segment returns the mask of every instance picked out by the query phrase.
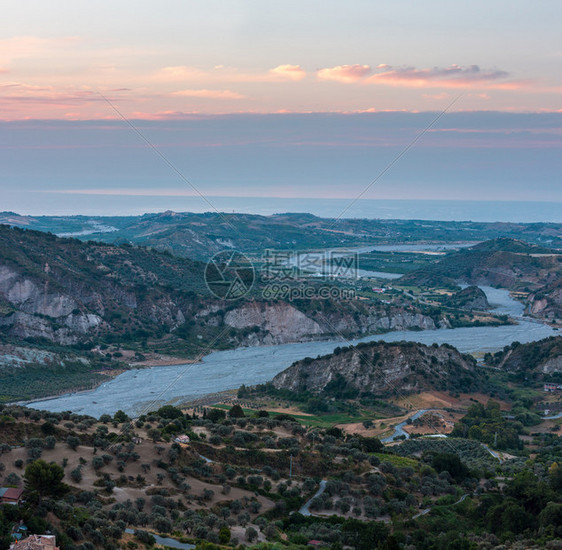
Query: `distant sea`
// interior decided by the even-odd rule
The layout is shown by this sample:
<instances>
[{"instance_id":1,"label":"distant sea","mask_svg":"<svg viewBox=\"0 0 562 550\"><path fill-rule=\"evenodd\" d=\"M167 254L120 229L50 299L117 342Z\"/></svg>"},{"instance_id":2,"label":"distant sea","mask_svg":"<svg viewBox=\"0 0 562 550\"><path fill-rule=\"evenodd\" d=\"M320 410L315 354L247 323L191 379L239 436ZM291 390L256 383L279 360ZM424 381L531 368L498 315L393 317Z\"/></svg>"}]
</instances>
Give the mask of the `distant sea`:
<instances>
[{"instance_id":1,"label":"distant sea","mask_svg":"<svg viewBox=\"0 0 562 550\"><path fill-rule=\"evenodd\" d=\"M135 215L171 210L178 212L209 212L215 209L222 212L248 213L266 215L281 213L310 213L320 217L334 218L403 219L490 222L553 222L562 223L562 203L554 202L476 201L444 200L391 200L361 199L351 205L351 199L322 199L243 197L207 197L208 203L199 197L79 195L52 195L48 197L41 193L41 201L34 204L33 200L11 209L21 214L42 215L67 215L80 214L93 216Z\"/></svg>"}]
</instances>

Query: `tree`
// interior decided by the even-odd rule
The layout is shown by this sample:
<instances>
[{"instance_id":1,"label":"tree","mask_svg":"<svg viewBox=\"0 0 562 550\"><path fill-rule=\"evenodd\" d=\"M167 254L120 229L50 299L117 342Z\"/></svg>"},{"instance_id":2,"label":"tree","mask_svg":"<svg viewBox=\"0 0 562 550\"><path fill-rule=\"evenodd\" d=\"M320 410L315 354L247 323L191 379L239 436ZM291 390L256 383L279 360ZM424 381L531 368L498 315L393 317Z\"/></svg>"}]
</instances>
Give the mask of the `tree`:
<instances>
[{"instance_id":1,"label":"tree","mask_svg":"<svg viewBox=\"0 0 562 550\"><path fill-rule=\"evenodd\" d=\"M171 405L166 405L157 410L156 414L162 418L173 419L180 418L184 416L181 410Z\"/></svg>"},{"instance_id":2,"label":"tree","mask_svg":"<svg viewBox=\"0 0 562 550\"><path fill-rule=\"evenodd\" d=\"M458 482L462 482L466 478L469 473L469 470L464 463L460 460L459 456L453 453L438 453L433 456L432 463L432 467L439 473L446 471Z\"/></svg>"},{"instance_id":3,"label":"tree","mask_svg":"<svg viewBox=\"0 0 562 550\"><path fill-rule=\"evenodd\" d=\"M250 526L246 529L245 534L245 536L247 540L251 543L257 539L258 535L258 533L254 527Z\"/></svg>"},{"instance_id":4,"label":"tree","mask_svg":"<svg viewBox=\"0 0 562 550\"><path fill-rule=\"evenodd\" d=\"M82 478L81 466L78 466L78 467L74 469L70 472L70 476L74 482L79 483L81 482Z\"/></svg>"},{"instance_id":5,"label":"tree","mask_svg":"<svg viewBox=\"0 0 562 550\"><path fill-rule=\"evenodd\" d=\"M20 478L18 475L13 472L11 472L11 473L7 475L4 481L5 485L9 487L11 486L15 487L19 486L20 482Z\"/></svg>"},{"instance_id":6,"label":"tree","mask_svg":"<svg viewBox=\"0 0 562 550\"><path fill-rule=\"evenodd\" d=\"M11 537L11 524L4 516L2 510L0 510L0 548L9 548L12 540Z\"/></svg>"},{"instance_id":7,"label":"tree","mask_svg":"<svg viewBox=\"0 0 562 550\"><path fill-rule=\"evenodd\" d=\"M219 532L219 542L222 544L228 544L230 540L231 536L231 532L229 528L227 527L222 527Z\"/></svg>"},{"instance_id":8,"label":"tree","mask_svg":"<svg viewBox=\"0 0 562 550\"><path fill-rule=\"evenodd\" d=\"M221 420L226 418L226 414L224 410L212 408L213 409L208 410L206 414L206 418L212 422L215 423Z\"/></svg>"},{"instance_id":9,"label":"tree","mask_svg":"<svg viewBox=\"0 0 562 550\"><path fill-rule=\"evenodd\" d=\"M155 428L150 428L147 432L148 437L155 443L160 439L161 433L159 429Z\"/></svg>"},{"instance_id":10,"label":"tree","mask_svg":"<svg viewBox=\"0 0 562 550\"><path fill-rule=\"evenodd\" d=\"M128 415L121 410L118 410L114 415L113 419L115 422L122 423L130 421Z\"/></svg>"},{"instance_id":11,"label":"tree","mask_svg":"<svg viewBox=\"0 0 562 550\"><path fill-rule=\"evenodd\" d=\"M77 448L80 444L80 440L78 437L69 435L67 438L67 444L72 450L76 451Z\"/></svg>"},{"instance_id":12,"label":"tree","mask_svg":"<svg viewBox=\"0 0 562 550\"><path fill-rule=\"evenodd\" d=\"M555 491L562 492L562 465L560 465L555 461L551 466L549 470L550 483L552 487Z\"/></svg>"},{"instance_id":13,"label":"tree","mask_svg":"<svg viewBox=\"0 0 562 550\"><path fill-rule=\"evenodd\" d=\"M228 415L232 418L241 418L245 417L244 411L240 405L236 404L230 409Z\"/></svg>"},{"instance_id":14,"label":"tree","mask_svg":"<svg viewBox=\"0 0 562 550\"><path fill-rule=\"evenodd\" d=\"M55 427L51 422L47 421L41 425L41 431L46 435L52 435L56 432Z\"/></svg>"},{"instance_id":15,"label":"tree","mask_svg":"<svg viewBox=\"0 0 562 550\"><path fill-rule=\"evenodd\" d=\"M68 487L62 481L65 474L63 468L55 463L48 464L43 460L36 460L27 466L24 475L25 492L29 496L37 499L39 504L44 497L51 497L55 498L63 495L68 491Z\"/></svg>"},{"instance_id":16,"label":"tree","mask_svg":"<svg viewBox=\"0 0 562 550\"><path fill-rule=\"evenodd\" d=\"M558 529L559 533L554 533L558 536L562 535L562 504L553 502L549 502L539 515L539 521L541 525L546 528L550 526L554 528Z\"/></svg>"}]
</instances>

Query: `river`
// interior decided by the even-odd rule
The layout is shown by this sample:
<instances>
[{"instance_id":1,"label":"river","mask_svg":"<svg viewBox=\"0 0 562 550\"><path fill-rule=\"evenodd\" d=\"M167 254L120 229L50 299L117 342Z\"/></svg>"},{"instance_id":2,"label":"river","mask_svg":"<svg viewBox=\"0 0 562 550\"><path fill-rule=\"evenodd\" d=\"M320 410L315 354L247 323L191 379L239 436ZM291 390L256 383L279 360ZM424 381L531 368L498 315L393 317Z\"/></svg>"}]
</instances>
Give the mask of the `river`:
<instances>
[{"instance_id":1,"label":"river","mask_svg":"<svg viewBox=\"0 0 562 550\"><path fill-rule=\"evenodd\" d=\"M448 343L465 353L496 351L515 341L526 343L558 334L551 327L522 318L517 325L412 331L397 331L379 335L374 335L350 341L336 340L244 348L210 353L199 363L129 370L93 390L30 403L30 407L57 412L68 410L97 417L105 413L112 414L120 409L131 415L138 415L157 408L166 403L178 403L212 393L238 388L243 384L252 385L266 382L297 360L329 353L337 346L380 340L389 342L406 340L430 345ZM521 304L513 300L506 291L483 287L498 312L521 315Z\"/></svg>"}]
</instances>

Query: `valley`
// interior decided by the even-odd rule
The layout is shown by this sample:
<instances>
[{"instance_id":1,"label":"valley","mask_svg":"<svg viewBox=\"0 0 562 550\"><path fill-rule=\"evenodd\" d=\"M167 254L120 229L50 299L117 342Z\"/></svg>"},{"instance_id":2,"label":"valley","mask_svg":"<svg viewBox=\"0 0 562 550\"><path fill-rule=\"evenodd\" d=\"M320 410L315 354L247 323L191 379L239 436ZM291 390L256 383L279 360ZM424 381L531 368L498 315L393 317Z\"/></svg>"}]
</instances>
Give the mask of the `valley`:
<instances>
[{"instance_id":1,"label":"valley","mask_svg":"<svg viewBox=\"0 0 562 550\"><path fill-rule=\"evenodd\" d=\"M5 486L26 491L25 520L35 532L50 524L65 549L93 540L103 548L168 546L200 549L238 546L300 549L319 539L326 547L365 549L386 545L460 548L460 524L476 549L501 539L510 550L523 540L526 548L539 548L557 536L559 431L562 424L560 323L557 314L556 281L561 271L558 250L503 237L481 242L451 241L372 244L374 239L355 235L360 226L351 222L343 246L330 250L320 222L307 220L305 240L291 243L298 251L282 252L287 243L267 221L252 219L252 232L268 225L267 239L245 250L255 270L255 281L248 293L235 301L216 297L206 285L203 249L191 259L177 249L87 241L0 225L0 302L0 475ZM64 480L58 491L38 497L31 480L33 469L50 469ZM42 521L33 518L45 502L70 502L79 520L56 508ZM78 222L70 231L85 239L118 236L108 220L101 220L102 233L90 233ZM264 277L272 272L261 246L275 245L283 281ZM540 504L517 501L522 490L541 493ZM332 290L333 298L301 298L303 287L316 296L324 287ZM0 520L14 532L13 516L0 508ZM490 524L507 497L511 508ZM130 227L131 220L116 220L114 227ZM284 294L264 296L277 284ZM514 527L513 517L526 518Z\"/></svg>"}]
</instances>

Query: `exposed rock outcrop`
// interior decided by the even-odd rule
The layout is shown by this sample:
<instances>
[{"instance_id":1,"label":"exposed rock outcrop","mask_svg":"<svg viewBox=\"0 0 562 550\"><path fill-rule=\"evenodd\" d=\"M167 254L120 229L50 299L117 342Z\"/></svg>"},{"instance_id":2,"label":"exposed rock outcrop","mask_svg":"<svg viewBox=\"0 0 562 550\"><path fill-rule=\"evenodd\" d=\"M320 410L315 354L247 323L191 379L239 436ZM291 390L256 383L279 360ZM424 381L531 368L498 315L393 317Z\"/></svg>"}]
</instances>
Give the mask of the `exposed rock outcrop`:
<instances>
[{"instance_id":1,"label":"exposed rock outcrop","mask_svg":"<svg viewBox=\"0 0 562 550\"><path fill-rule=\"evenodd\" d=\"M297 392L323 392L328 395L332 393L353 390L360 394L373 394L377 395L400 392L410 392L425 389L437 389L467 391L472 389L480 383L480 377L475 368L475 360L470 356L464 355L450 346L429 346L413 343L396 343L375 342L336 350L332 354L312 359L308 358L297 362L273 378L273 387L286 389Z\"/></svg>"},{"instance_id":2,"label":"exposed rock outcrop","mask_svg":"<svg viewBox=\"0 0 562 550\"><path fill-rule=\"evenodd\" d=\"M535 316L550 321L557 321L562 324L562 274L538 291L533 293L529 297L528 312Z\"/></svg>"},{"instance_id":3,"label":"exposed rock outcrop","mask_svg":"<svg viewBox=\"0 0 562 550\"><path fill-rule=\"evenodd\" d=\"M399 307L373 304L363 304L359 305L355 302L339 302L336 310L310 309L303 312L289 302L256 302L244 303L224 314L224 323L236 329L254 329L246 336L245 345L268 345L328 338L341 334L348 336L356 336L394 330L406 330L411 329L428 330L448 326L444 320L439 319L437 324L433 318L418 312Z\"/></svg>"}]
</instances>

